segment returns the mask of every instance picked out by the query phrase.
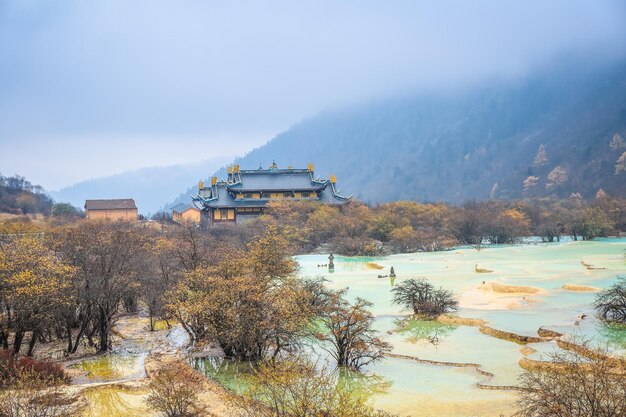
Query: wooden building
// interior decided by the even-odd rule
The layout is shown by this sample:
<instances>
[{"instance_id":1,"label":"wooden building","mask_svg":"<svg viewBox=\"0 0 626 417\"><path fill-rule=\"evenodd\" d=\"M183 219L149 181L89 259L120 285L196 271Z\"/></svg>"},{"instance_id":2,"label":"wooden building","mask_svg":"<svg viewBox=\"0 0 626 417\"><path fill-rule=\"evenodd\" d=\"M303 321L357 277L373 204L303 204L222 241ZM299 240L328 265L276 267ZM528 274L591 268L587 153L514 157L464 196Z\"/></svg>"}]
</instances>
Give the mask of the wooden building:
<instances>
[{"instance_id":1,"label":"wooden building","mask_svg":"<svg viewBox=\"0 0 626 417\"><path fill-rule=\"evenodd\" d=\"M180 223L185 222L192 222L199 223L201 219L201 213L199 209L194 206L186 204L180 203L171 208L172 212L172 219L175 221Z\"/></svg>"},{"instance_id":2,"label":"wooden building","mask_svg":"<svg viewBox=\"0 0 626 417\"><path fill-rule=\"evenodd\" d=\"M110 220L114 221L118 220L131 221L138 221L138 210L133 199L99 199L97 200L86 200L85 205L84 206L87 218L93 220Z\"/></svg>"},{"instance_id":3,"label":"wooden building","mask_svg":"<svg viewBox=\"0 0 626 417\"><path fill-rule=\"evenodd\" d=\"M328 179L314 178L314 166L310 163L307 169L280 169L273 162L269 169L241 170L238 164L228 168L226 181L212 177L210 185L206 185L201 181L198 186L198 194L192 197L193 203L201 210L203 219L207 220L210 224L244 222L261 214L270 200L294 200L317 201L321 203L336 206L342 206L348 203L351 198L340 195L336 187L336 178L332 176Z\"/></svg>"}]
</instances>

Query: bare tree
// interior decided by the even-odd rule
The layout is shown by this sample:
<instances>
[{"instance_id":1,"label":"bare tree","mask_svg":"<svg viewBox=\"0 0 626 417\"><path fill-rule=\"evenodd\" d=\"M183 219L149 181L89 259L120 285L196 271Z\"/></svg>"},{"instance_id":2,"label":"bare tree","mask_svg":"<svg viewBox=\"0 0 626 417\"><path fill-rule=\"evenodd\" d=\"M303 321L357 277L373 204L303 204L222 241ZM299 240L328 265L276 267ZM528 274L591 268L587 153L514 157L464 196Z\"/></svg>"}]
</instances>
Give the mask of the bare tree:
<instances>
[{"instance_id":1,"label":"bare tree","mask_svg":"<svg viewBox=\"0 0 626 417\"><path fill-rule=\"evenodd\" d=\"M452 292L441 288L437 289L424 278L406 280L397 285L392 289L393 297L392 302L407 309L411 309L415 315L424 316L428 318L433 318L442 314L458 309L458 303L454 298Z\"/></svg>"},{"instance_id":2,"label":"bare tree","mask_svg":"<svg viewBox=\"0 0 626 417\"><path fill-rule=\"evenodd\" d=\"M316 334L319 340L330 343L330 348L322 344L323 349L327 350L336 361L339 366L346 366L358 370L363 366L381 359L390 349L390 345L377 337L377 332L371 328L375 317L369 310L373 304L363 299L359 298L352 304L344 298L345 291L339 291L332 294L326 307L320 315L320 319L326 331Z\"/></svg>"},{"instance_id":3,"label":"bare tree","mask_svg":"<svg viewBox=\"0 0 626 417\"><path fill-rule=\"evenodd\" d=\"M78 300L76 308L76 325L79 329L73 348L75 352L82 337L86 335L90 339L97 334L99 339L98 351L107 351L110 347L109 336L120 306L125 297L131 296L130 291L136 289L136 277L143 272L138 261L146 255L144 251L148 241L147 236L140 227L122 222L106 222L84 221L75 226L69 226L63 229L56 239L56 248L63 256L67 262L78 269L78 278L75 283L74 291Z\"/></svg>"},{"instance_id":4,"label":"bare tree","mask_svg":"<svg viewBox=\"0 0 626 417\"><path fill-rule=\"evenodd\" d=\"M606 321L626 324L626 277L623 276L618 278L616 283L615 283L609 288L599 293L596 298L594 305L600 318Z\"/></svg>"},{"instance_id":5,"label":"bare tree","mask_svg":"<svg viewBox=\"0 0 626 417\"><path fill-rule=\"evenodd\" d=\"M616 361L608 358L606 352L595 351L596 354L586 356L573 352L560 352L551 355L551 363L545 368L525 371L519 379L523 390L517 403L516 417L621 417L626 415L626 376L624 367L616 366ZM590 351L585 345L583 351Z\"/></svg>"}]
</instances>

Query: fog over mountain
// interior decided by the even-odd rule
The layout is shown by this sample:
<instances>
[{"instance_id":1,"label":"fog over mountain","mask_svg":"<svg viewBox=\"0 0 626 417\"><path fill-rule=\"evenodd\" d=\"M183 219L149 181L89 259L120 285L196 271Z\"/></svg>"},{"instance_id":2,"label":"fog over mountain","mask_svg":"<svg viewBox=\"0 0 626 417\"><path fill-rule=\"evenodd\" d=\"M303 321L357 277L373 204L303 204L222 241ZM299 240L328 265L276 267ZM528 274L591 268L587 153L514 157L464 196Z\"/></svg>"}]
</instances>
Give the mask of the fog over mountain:
<instances>
[{"instance_id":1,"label":"fog over mountain","mask_svg":"<svg viewBox=\"0 0 626 417\"><path fill-rule=\"evenodd\" d=\"M289 165L304 167L309 161L315 164L317 173L326 177L336 173L341 191L371 203L403 199L422 201L462 202L469 199L512 198L555 195L565 198L576 192L591 199L600 188L612 195L626 196L626 173L615 174L615 163L626 147L609 145L614 136L626 137L626 62L608 65L584 65L575 61L560 63L515 82L490 83L461 94L436 94L412 96L324 113L301 122L236 161L244 168L256 168L261 164L266 168L274 160L282 167ZM534 161L540 145L546 150L545 160ZM549 177L564 172L565 176L558 185L551 182ZM187 201L195 189L192 185L178 201ZM533 184L524 189L524 181L530 177Z\"/></svg>"},{"instance_id":2,"label":"fog over mountain","mask_svg":"<svg viewBox=\"0 0 626 417\"><path fill-rule=\"evenodd\" d=\"M441 0L437 2L402 0L392 2L319 0L251 2L245 1L228 2L151 0L95 2L69 1L0 1L0 129L0 171L8 175L19 173L48 189L144 167L192 163L216 155L244 154L295 123L327 109L346 108L405 95L459 93L485 83L512 82L523 79L563 56L578 56L583 62L605 62L624 56L626 49L626 4L621 0L588 1L584 0Z\"/></svg>"},{"instance_id":3,"label":"fog over mountain","mask_svg":"<svg viewBox=\"0 0 626 417\"><path fill-rule=\"evenodd\" d=\"M224 157L217 157L199 163L180 165L174 165L162 167L150 167L126 172L111 176L98 178L84 181L51 193L54 199L59 202L68 202L75 206L82 208L86 199L119 198L134 198L140 213L146 215L157 212L163 206L166 201L176 198L179 194L188 184L196 182L204 176L206 172L213 172L226 163L228 159Z\"/></svg>"}]
</instances>

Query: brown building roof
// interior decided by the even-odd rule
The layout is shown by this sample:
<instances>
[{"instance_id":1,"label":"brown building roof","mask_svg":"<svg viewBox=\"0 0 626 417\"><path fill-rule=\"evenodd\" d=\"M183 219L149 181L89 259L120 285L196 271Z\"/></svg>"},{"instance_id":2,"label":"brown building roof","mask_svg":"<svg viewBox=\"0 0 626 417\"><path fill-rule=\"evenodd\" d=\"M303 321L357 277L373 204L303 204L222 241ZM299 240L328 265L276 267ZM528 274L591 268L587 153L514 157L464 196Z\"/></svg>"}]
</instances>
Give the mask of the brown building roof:
<instances>
[{"instance_id":1,"label":"brown building roof","mask_svg":"<svg viewBox=\"0 0 626 417\"><path fill-rule=\"evenodd\" d=\"M84 208L87 210L104 210L137 209L134 199L99 199L97 200L86 200Z\"/></svg>"}]
</instances>

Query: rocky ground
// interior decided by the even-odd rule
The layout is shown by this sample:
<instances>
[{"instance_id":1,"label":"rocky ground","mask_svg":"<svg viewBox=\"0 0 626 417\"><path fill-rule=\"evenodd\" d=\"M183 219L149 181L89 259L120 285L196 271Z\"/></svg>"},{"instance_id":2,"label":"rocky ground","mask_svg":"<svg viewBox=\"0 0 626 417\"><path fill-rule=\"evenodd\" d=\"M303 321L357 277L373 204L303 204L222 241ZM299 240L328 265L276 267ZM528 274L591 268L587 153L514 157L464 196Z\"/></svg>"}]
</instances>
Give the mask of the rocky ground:
<instances>
[{"instance_id":1,"label":"rocky ground","mask_svg":"<svg viewBox=\"0 0 626 417\"><path fill-rule=\"evenodd\" d=\"M112 341L113 347L111 353L104 355L96 355L94 351L86 346L82 347L76 355L64 359L63 365L72 378L72 383L66 389L68 393L76 396L82 409L81 414L86 417L116 417L141 415L145 417L156 415L145 405L145 400L148 396L150 379L162 367L177 361L183 366L189 366L186 359L193 355L203 355L196 348L193 352L188 346L188 339L181 326L175 325L170 329L159 325L160 330L149 332L149 318L142 312L133 315L126 315L120 318L115 325ZM203 377L199 379L202 390L200 397L201 407L205 416L216 417L225 417L235 415L229 403L232 394L214 381ZM38 357L57 357L63 348L63 344L49 344L40 346L36 353Z\"/></svg>"}]
</instances>

